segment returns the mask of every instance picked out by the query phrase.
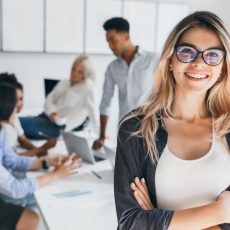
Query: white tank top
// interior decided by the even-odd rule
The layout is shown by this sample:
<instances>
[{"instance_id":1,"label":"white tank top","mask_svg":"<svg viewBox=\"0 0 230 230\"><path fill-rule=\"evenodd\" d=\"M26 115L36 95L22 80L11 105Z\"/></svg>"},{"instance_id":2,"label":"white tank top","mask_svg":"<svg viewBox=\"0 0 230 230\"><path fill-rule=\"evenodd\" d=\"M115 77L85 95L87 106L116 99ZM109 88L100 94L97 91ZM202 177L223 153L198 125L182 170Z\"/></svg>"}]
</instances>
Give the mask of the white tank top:
<instances>
[{"instance_id":1,"label":"white tank top","mask_svg":"<svg viewBox=\"0 0 230 230\"><path fill-rule=\"evenodd\" d=\"M182 160L169 151L167 144L163 151L158 163L155 176L157 203L159 208L171 210L177 210L195 207L207 204L215 201L219 194L225 190L230 184L230 151L225 144L217 140L213 140L211 148L208 153L199 159L191 160Z\"/></svg>"}]
</instances>

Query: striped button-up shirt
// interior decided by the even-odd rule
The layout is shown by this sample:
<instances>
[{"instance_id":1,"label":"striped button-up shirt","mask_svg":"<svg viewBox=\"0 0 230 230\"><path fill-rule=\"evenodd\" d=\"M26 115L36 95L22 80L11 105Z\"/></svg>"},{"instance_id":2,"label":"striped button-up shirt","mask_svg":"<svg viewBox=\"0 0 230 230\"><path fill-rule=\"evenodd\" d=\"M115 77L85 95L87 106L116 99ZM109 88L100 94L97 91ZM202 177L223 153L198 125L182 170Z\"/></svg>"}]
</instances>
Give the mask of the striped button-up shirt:
<instances>
[{"instance_id":1,"label":"striped button-up shirt","mask_svg":"<svg viewBox=\"0 0 230 230\"><path fill-rule=\"evenodd\" d=\"M110 106L114 91L115 86L119 87L118 88L119 98L119 116L120 118L128 112L142 104L149 94L153 84L154 69L156 62L156 55L152 53L144 51L139 48L135 55L132 61L129 66L122 58L119 57L112 61L107 68L105 75L105 79L103 89L103 94L102 99L100 105L100 115L109 115L110 110Z\"/></svg>"}]
</instances>

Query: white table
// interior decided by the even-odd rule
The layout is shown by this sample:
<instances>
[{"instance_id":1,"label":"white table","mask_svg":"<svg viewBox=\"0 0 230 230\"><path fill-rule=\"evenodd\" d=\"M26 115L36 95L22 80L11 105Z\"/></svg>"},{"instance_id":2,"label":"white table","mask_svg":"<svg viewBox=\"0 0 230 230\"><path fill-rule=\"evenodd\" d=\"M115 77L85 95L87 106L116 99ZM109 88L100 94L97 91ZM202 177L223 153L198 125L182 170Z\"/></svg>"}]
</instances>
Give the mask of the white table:
<instances>
[{"instance_id":1,"label":"white table","mask_svg":"<svg viewBox=\"0 0 230 230\"><path fill-rule=\"evenodd\" d=\"M38 205L48 229L53 230L92 230L90 229L99 230L115 230L117 226L117 222L115 208L113 189L113 170L109 161L105 160L97 163L94 165L83 163L83 166L79 170L78 174L73 175L44 187L35 192L35 197ZM66 197L64 196L70 192L77 194L71 197ZM91 172L93 171L100 175L101 179ZM29 173L28 176L35 176L39 174Z\"/></svg>"}]
</instances>

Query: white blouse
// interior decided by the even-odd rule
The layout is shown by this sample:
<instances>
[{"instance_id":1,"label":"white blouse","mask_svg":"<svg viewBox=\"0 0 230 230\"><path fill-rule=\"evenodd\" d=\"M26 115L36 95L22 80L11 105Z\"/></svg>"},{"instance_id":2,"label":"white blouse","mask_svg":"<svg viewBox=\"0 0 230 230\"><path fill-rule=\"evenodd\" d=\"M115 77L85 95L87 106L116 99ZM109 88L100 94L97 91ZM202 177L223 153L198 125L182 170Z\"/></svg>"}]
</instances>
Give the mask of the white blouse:
<instances>
[{"instance_id":1,"label":"white blouse","mask_svg":"<svg viewBox=\"0 0 230 230\"><path fill-rule=\"evenodd\" d=\"M97 117L99 117L95 103L94 90L94 83L90 80L86 80L83 82L71 86L70 80L61 80L55 87L52 91L47 97L45 104L45 114L49 116L51 113L56 112L58 113L58 118L60 119L64 118L66 121L66 130L68 131L73 129L77 127L83 123L87 116L89 116L90 122L91 127L96 130L98 126Z\"/></svg>"},{"instance_id":2,"label":"white blouse","mask_svg":"<svg viewBox=\"0 0 230 230\"><path fill-rule=\"evenodd\" d=\"M211 203L225 190L230 186L230 152L223 140L213 140L211 148L208 153L199 159L191 160L182 160L169 151L167 144L159 160L156 170L155 178L157 202L159 208L170 210L178 210L196 207Z\"/></svg>"},{"instance_id":3,"label":"white blouse","mask_svg":"<svg viewBox=\"0 0 230 230\"><path fill-rule=\"evenodd\" d=\"M19 138L17 130L12 124L5 123L2 125L2 129L3 135L4 136L7 143L10 147L15 148L19 145L18 140L18 136Z\"/></svg>"}]
</instances>

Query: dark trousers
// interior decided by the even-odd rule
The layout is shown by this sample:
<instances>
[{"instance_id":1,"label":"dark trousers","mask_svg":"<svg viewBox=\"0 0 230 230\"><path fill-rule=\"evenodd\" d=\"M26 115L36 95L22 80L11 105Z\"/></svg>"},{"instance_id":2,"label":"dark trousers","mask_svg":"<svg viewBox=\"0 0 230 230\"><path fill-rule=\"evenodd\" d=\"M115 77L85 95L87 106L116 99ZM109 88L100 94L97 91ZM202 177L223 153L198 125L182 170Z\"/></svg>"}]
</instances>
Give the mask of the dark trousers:
<instances>
[{"instance_id":1,"label":"dark trousers","mask_svg":"<svg viewBox=\"0 0 230 230\"><path fill-rule=\"evenodd\" d=\"M19 118L23 129L26 136L31 139L41 140L42 139L48 139L52 137L56 137L55 138L59 137L61 129L62 129L66 128L63 126L59 126L51 122L47 116L43 112L41 115L35 116L21 117ZM89 120L88 116L85 121L79 126L73 129L72 131L80 131L84 129L87 125Z\"/></svg>"}]
</instances>

